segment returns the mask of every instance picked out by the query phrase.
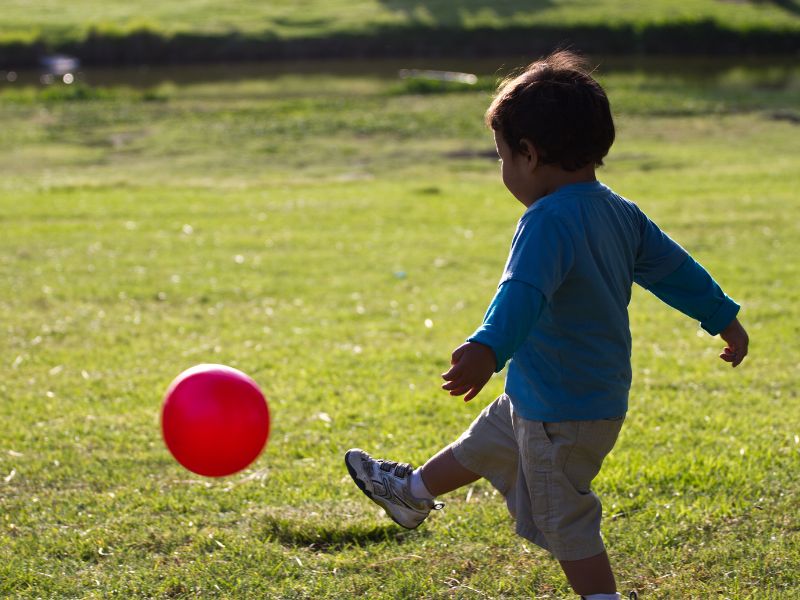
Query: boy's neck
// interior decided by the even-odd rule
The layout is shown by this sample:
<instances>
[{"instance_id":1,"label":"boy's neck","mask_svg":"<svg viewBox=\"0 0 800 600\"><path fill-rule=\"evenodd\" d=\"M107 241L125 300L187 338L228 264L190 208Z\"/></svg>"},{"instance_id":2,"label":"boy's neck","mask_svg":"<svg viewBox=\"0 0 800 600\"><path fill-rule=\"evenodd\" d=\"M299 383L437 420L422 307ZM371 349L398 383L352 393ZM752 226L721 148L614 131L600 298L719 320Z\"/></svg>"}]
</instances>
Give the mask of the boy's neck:
<instances>
[{"instance_id":1,"label":"boy's neck","mask_svg":"<svg viewBox=\"0 0 800 600\"><path fill-rule=\"evenodd\" d=\"M539 168L541 170L537 177L541 183L529 205L525 203L528 207L543 197L553 193L560 188L570 184L594 182L597 181L595 172L595 168L592 163L575 171L568 171L557 166L547 165L540 165Z\"/></svg>"}]
</instances>

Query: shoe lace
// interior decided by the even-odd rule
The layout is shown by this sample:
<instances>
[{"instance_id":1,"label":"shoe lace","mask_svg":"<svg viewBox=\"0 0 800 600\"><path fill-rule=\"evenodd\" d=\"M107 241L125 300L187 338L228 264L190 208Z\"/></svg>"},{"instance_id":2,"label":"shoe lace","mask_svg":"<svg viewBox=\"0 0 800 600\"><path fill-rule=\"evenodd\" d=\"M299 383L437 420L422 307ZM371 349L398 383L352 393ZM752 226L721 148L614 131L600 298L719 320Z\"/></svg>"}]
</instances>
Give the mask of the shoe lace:
<instances>
[{"instance_id":1,"label":"shoe lace","mask_svg":"<svg viewBox=\"0 0 800 600\"><path fill-rule=\"evenodd\" d=\"M399 463L396 461L382 459L378 459L377 462L380 470L389 473L393 473L393 475L401 479L404 479L414 471L414 467L408 463ZM431 508L433 510L441 510L444 506L444 502L434 502Z\"/></svg>"},{"instance_id":2,"label":"shoe lace","mask_svg":"<svg viewBox=\"0 0 800 600\"><path fill-rule=\"evenodd\" d=\"M414 471L414 467L407 463L400 463L399 462L380 459L377 461L380 469L381 470L388 473L393 473L393 475L401 479L404 479Z\"/></svg>"},{"instance_id":3,"label":"shoe lace","mask_svg":"<svg viewBox=\"0 0 800 600\"><path fill-rule=\"evenodd\" d=\"M387 473L393 473L394 476L400 479L404 479L414 472L414 467L408 463L400 463L394 460L385 460L380 458L376 461L379 469ZM430 510L442 510L444 507L444 502L434 502Z\"/></svg>"}]
</instances>

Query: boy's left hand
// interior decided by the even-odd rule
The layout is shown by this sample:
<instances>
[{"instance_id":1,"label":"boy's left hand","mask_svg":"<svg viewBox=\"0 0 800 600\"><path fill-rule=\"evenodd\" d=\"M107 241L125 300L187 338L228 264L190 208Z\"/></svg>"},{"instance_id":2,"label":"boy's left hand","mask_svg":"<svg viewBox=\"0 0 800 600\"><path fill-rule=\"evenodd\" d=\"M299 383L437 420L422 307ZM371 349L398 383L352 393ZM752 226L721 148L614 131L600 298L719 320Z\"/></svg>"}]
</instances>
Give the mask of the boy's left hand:
<instances>
[{"instance_id":1,"label":"boy's left hand","mask_svg":"<svg viewBox=\"0 0 800 600\"><path fill-rule=\"evenodd\" d=\"M447 390L453 396L459 396L465 394L464 401L469 401L479 393L494 373L496 366L496 360L493 350L488 346L475 342L467 342L454 350L451 359L451 368L441 377L449 383L442 384L442 389Z\"/></svg>"},{"instance_id":2,"label":"boy's left hand","mask_svg":"<svg viewBox=\"0 0 800 600\"><path fill-rule=\"evenodd\" d=\"M723 351L719 356L723 360L730 363L732 367L737 367L744 359L748 353L749 339L748 334L738 320L735 318L719 335L727 344Z\"/></svg>"}]
</instances>

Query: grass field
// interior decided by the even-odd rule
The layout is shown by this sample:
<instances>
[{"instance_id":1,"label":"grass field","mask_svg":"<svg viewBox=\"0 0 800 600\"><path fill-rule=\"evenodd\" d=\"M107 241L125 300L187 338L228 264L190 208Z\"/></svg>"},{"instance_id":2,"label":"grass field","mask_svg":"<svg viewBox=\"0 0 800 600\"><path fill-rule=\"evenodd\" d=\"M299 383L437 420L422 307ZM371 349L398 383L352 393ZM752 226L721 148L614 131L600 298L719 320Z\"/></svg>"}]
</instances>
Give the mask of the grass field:
<instances>
[{"instance_id":1,"label":"grass field","mask_svg":"<svg viewBox=\"0 0 800 600\"><path fill-rule=\"evenodd\" d=\"M437 389L451 351L479 322L496 285L520 208L502 187L482 120L491 76L476 91L415 95L396 82L367 76L287 75L275 78L152 88L0 88L0 332L0 366L0 597L559 598L571 596L555 561L516 536L502 502L484 481L446 497L446 508L413 533L392 525L352 484L341 461L349 446L418 464L458 435L503 386L499 376L468 405ZM800 153L796 108L800 84L797 68L711 71L699 78L600 70L617 113L618 139L600 179L635 201L698 258L743 306L741 317L752 337L751 357L735 372L716 358L721 343L637 288L631 306L634 378L630 411L619 442L595 483L605 507L604 531L622 590L637 589L643 598L797 598L800 594L800 408L797 397L798 288ZM268 449L251 469L223 480L205 480L180 469L161 443L158 420L161 395L176 373L199 362L222 362L245 370L263 386L274 416Z\"/></svg>"},{"instance_id":2,"label":"grass field","mask_svg":"<svg viewBox=\"0 0 800 600\"><path fill-rule=\"evenodd\" d=\"M369 33L380 27L430 26L474 28L543 25L617 25L622 23L639 25L703 20L707 19L744 29L754 28L797 29L800 25L800 5L795 0L726 2L714 0L698 0L635 2L572 0L537 0L533 2L517 0L472 0L456 3L446 0L409 1L389 0L323 1L319 0L262 2L255 0L239 0L234 4L192 0L169 2L156 0L112 1L103 3L101 11L93 0L77 0L67 3L50 0L5 0L0 25L0 39L27 39L41 36L49 40L80 39L91 29L122 32L142 28L164 34L187 33L225 34L235 30L246 34L265 33L286 38L324 36L341 33Z\"/></svg>"}]
</instances>

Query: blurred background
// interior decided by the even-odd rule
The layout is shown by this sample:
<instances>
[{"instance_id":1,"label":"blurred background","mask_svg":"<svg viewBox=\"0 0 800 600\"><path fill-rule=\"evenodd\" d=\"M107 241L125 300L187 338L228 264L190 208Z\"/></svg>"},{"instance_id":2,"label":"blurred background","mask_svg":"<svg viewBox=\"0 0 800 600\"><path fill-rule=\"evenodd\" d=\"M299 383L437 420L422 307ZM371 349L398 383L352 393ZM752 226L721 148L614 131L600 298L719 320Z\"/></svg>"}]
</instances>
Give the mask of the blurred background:
<instances>
[{"instance_id":1,"label":"blurred background","mask_svg":"<svg viewBox=\"0 0 800 600\"><path fill-rule=\"evenodd\" d=\"M768 110L768 118L796 123L798 84L797 61L800 44L800 5L791 0L777 1L584 2L579 0L430 2L360 0L356 2L208 2L204 0L108 2L77 0L71 2L7 0L0 23L0 92L4 121L0 149L5 178L85 178L94 181L113 172L114 180L202 178L263 178L288 177L287 169L302 167L298 177L329 170L383 172L387 163L421 162L415 144L436 140L458 155L457 164L477 158L486 146L478 113L500 78L555 47L571 47L589 56L613 92L614 109L621 116L640 113L686 115ZM446 100L426 99L424 109L411 109L424 96L448 96ZM380 137L403 144L373 143Z\"/></svg>"}]
</instances>

